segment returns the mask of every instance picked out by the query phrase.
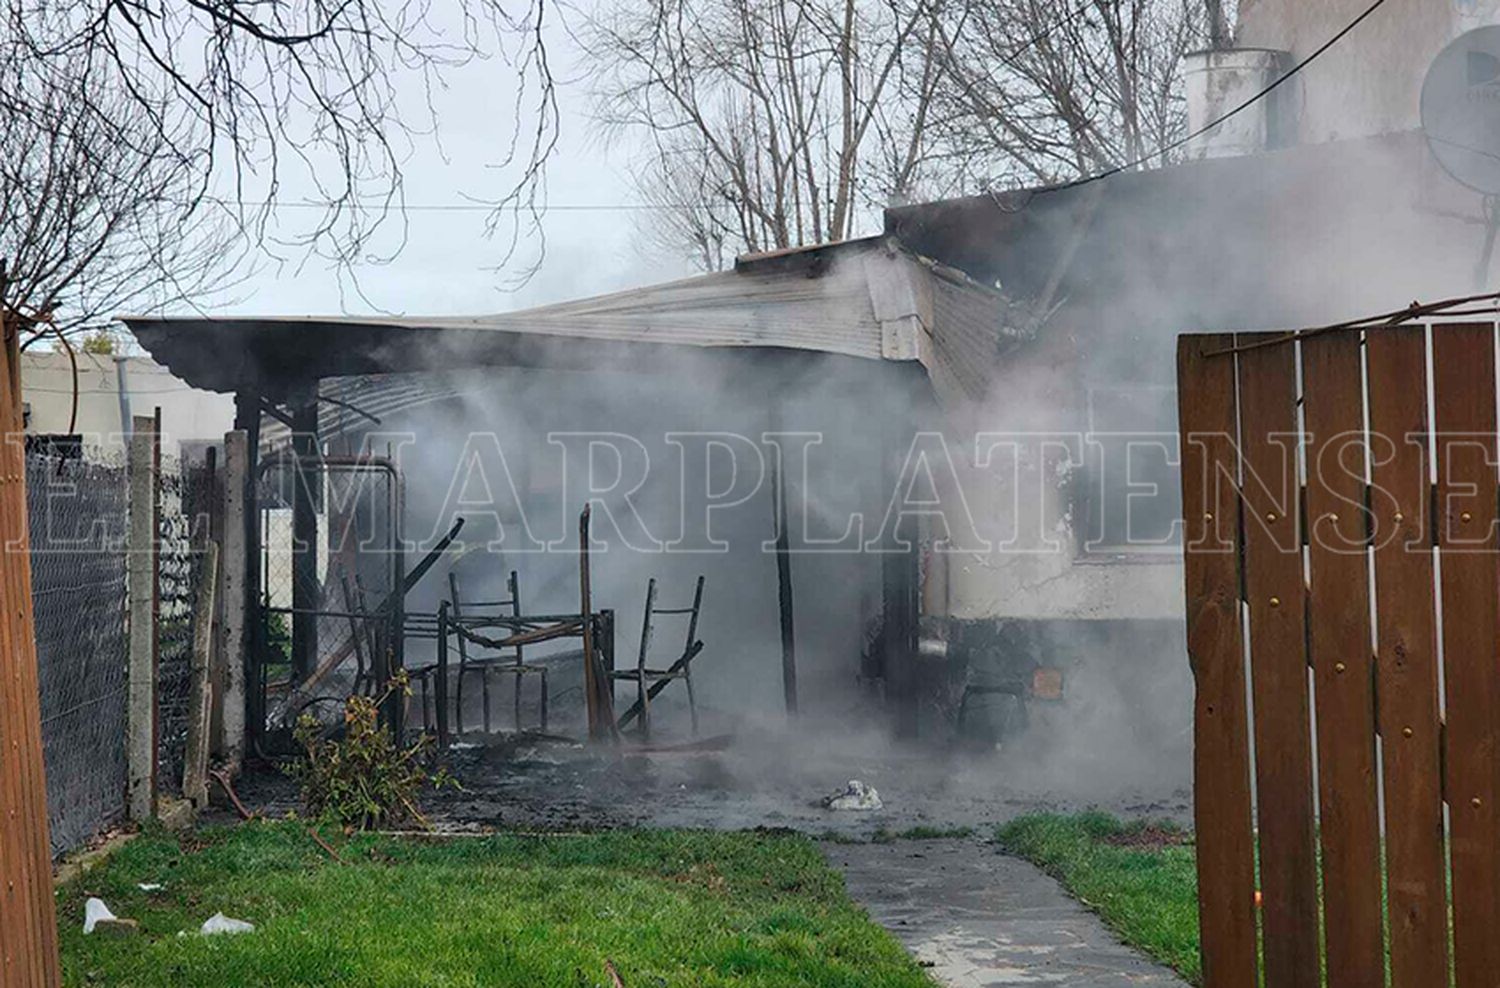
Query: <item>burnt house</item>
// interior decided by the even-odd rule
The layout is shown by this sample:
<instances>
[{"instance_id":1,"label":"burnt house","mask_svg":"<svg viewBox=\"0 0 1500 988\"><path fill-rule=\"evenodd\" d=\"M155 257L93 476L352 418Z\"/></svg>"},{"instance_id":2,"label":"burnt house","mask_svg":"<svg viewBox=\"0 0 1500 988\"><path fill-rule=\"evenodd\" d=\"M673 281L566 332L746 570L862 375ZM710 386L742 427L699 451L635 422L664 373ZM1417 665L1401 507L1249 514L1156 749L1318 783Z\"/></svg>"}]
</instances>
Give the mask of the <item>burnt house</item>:
<instances>
[{"instance_id":1,"label":"burnt house","mask_svg":"<svg viewBox=\"0 0 1500 988\"><path fill-rule=\"evenodd\" d=\"M1020 696L1059 693L1086 716L1091 696L1168 696L1165 721L1141 725L1142 740L1165 747L1181 742L1191 683L1182 657L1173 342L1178 332L1291 330L1474 292L1491 283L1492 208L1442 170L1415 124L1422 65L1464 25L1469 14L1401 14L1234 120L1195 142L1186 162L1072 185L1024 189L888 210L880 237L741 259L732 271L523 312L470 319L127 319L145 349L193 386L237 394L239 422L263 457L295 433L324 451L355 452L385 433L408 435L404 526L418 548L458 513L474 518L470 538L495 551L463 557L481 583L514 567L539 607L570 593L564 553L524 550L564 546L580 499L610 508L597 590L619 614L619 649L634 647L632 620L647 573L681 590L706 573L707 702L741 717L777 713L786 701L785 576L774 548L776 529L788 532L796 659L804 699L840 706L878 695L902 733L951 734L971 691L986 697L991 732ZM1296 61L1348 4L1300 5L1261 0L1241 11L1240 51L1203 53L1189 69L1191 126L1217 117ZM624 457L603 489L579 488L567 438L609 433L638 439L645 461L670 465L627 484ZM1411 39L1372 96L1341 121L1324 95L1395 37ZM476 430L500 434L505 465L490 457L487 502L456 481ZM690 470L686 434L749 439L768 484L739 486L748 446L715 462L705 439ZM247 614L274 596L255 552L244 579ZM328 551L302 553L303 585L329 585ZM291 506L290 531L317 533L316 505ZM819 435L790 459L766 435ZM291 622L292 651L316 651L317 637ZM432 608L440 591L415 587L410 608ZM309 669L317 655L293 654L292 665Z\"/></svg>"}]
</instances>

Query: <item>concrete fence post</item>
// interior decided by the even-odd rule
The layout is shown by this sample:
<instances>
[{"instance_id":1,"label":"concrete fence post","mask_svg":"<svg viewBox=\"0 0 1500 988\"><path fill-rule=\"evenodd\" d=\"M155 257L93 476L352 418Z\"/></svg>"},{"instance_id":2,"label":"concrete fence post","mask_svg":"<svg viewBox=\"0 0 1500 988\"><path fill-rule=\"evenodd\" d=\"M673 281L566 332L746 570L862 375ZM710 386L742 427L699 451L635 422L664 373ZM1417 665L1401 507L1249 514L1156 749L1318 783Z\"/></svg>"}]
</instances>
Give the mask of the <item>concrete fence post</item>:
<instances>
[{"instance_id":1,"label":"concrete fence post","mask_svg":"<svg viewBox=\"0 0 1500 988\"><path fill-rule=\"evenodd\" d=\"M127 809L131 820L148 820L154 813L156 782L156 692L154 599L156 590L156 561L157 520L155 514L156 464L155 418L135 416L128 444L128 506L129 528L127 562L128 616Z\"/></svg>"},{"instance_id":2,"label":"concrete fence post","mask_svg":"<svg viewBox=\"0 0 1500 988\"><path fill-rule=\"evenodd\" d=\"M245 501L250 463L248 437L245 431L237 430L226 433L222 481L220 485L222 541L219 562L218 594L222 618L218 630L219 646L215 653L214 683L215 722L219 727L212 746L215 754L233 775L239 770L245 749L246 727L246 681L248 630L247 602L253 599L245 586L246 554L251 551L246 539Z\"/></svg>"}]
</instances>

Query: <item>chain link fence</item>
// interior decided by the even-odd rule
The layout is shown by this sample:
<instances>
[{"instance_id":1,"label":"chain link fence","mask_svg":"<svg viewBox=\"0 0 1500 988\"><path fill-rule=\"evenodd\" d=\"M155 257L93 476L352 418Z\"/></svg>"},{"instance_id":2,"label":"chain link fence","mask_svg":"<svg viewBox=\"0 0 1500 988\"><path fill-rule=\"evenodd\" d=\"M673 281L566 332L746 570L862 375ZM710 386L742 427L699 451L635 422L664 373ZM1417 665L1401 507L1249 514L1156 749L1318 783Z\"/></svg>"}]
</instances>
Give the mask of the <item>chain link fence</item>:
<instances>
[{"instance_id":1,"label":"chain link fence","mask_svg":"<svg viewBox=\"0 0 1500 988\"><path fill-rule=\"evenodd\" d=\"M379 620L395 586L394 478L378 467L330 459L309 467L306 479L299 479L289 457L270 457L259 479L262 581L259 596L263 621L260 684L265 696L266 730L287 730L303 712L332 723L340 720L344 700L352 694L378 692L375 653L387 635ZM317 517L319 537L308 566L299 572L292 506L299 483L307 484ZM306 689L292 671L294 604L300 600L315 628L308 658L315 684Z\"/></svg>"},{"instance_id":2,"label":"chain link fence","mask_svg":"<svg viewBox=\"0 0 1500 988\"><path fill-rule=\"evenodd\" d=\"M126 626L126 564L127 473L120 465L40 454L27 455L28 506L44 756L53 855L75 848L120 821L125 816L128 665Z\"/></svg>"},{"instance_id":3,"label":"chain link fence","mask_svg":"<svg viewBox=\"0 0 1500 988\"><path fill-rule=\"evenodd\" d=\"M191 664L204 549L210 534L208 529L215 488L213 460L173 460L162 462L159 480L157 615L158 639L157 679L158 733L158 792L170 796L181 796L191 694Z\"/></svg>"}]
</instances>

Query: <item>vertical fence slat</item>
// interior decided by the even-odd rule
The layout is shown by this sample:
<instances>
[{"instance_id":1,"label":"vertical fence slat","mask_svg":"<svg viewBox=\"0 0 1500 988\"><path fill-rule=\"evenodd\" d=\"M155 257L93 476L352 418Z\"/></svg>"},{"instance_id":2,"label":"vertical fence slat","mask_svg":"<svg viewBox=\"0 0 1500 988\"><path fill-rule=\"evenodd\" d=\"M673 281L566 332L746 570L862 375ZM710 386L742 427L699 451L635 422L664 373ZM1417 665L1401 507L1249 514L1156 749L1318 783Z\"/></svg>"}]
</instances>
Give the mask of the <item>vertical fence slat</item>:
<instances>
[{"instance_id":1,"label":"vertical fence slat","mask_svg":"<svg viewBox=\"0 0 1500 988\"><path fill-rule=\"evenodd\" d=\"M1439 689L1430 496L1425 332L1418 327L1371 331L1367 343L1373 493L1371 503L1376 612L1378 717L1382 737L1391 988L1426 988L1448 982L1447 907L1441 779Z\"/></svg>"},{"instance_id":2,"label":"vertical fence slat","mask_svg":"<svg viewBox=\"0 0 1500 988\"><path fill-rule=\"evenodd\" d=\"M1318 988L1320 969L1310 712L1306 642L1305 581L1297 502L1298 491L1295 351L1291 345L1261 346L1239 354L1240 442L1243 469L1245 580L1249 625L1266 984L1284 988ZM1251 333L1237 338L1240 345L1261 343L1272 337Z\"/></svg>"},{"instance_id":3,"label":"vertical fence slat","mask_svg":"<svg viewBox=\"0 0 1500 988\"><path fill-rule=\"evenodd\" d=\"M8 831L5 849L0 851L1 926L8 927L3 942L8 955L0 959L0 984L23 986L59 984L56 927L51 877L31 584L17 336L0 322L6 364L0 370L0 521L0 663L0 725L0 784L10 788L0 791L0 828Z\"/></svg>"},{"instance_id":4,"label":"vertical fence slat","mask_svg":"<svg viewBox=\"0 0 1500 988\"><path fill-rule=\"evenodd\" d=\"M1496 419L1493 327L1487 323L1435 327L1433 362L1438 495L1436 520L1439 551L1446 706L1445 777L1450 823L1455 972L1459 988L1494 984L1500 967L1500 835L1497 827L1496 719L1499 712L1496 656L1500 643L1500 571L1496 555Z\"/></svg>"},{"instance_id":5,"label":"vertical fence slat","mask_svg":"<svg viewBox=\"0 0 1500 988\"><path fill-rule=\"evenodd\" d=\"M35 973L32 955L37 934L29 886L32 863L25 830L30 822L30 808L24 799L26 780L24 760L29 754L23 722L28 715L21 657L12 632L13 610L10 597L0 582L0 985L21 985ZM11 531L5 528L10 484L3 472L3 452L0 448L0 581L4 579L11 548L8 544ZM8 427L8 416L4 414L4 395L0 395L0 432ZM0 442L12 442L14 437L0 435ZM0 334L7 329L0 316Z\"/></svg>"},{"instance_id":6,"label":"vertical fence slat","mask_svg":"<svg viewBox=\"0 0 1500 988\"><path fill-rule=\"evenodd\" d=\"M1375 736L1366 515L1364 510L1365 468L1364 405L1359 333L1354 331L1311 338L1302 345L1302 357L1307 476L1306 515L1310 578L1309 621L1316 704L1320 833L1325 887L1338 892L1324 897L1325 946L1329 988L1381 988L1385 979L1380 868L1380 834L1376 784Z\"/></svg>"},{"instance_id":7,"label":"vertical fence slat","mask_svg":"<svg viewBox=\"0 0 1500 988\"><path fill-rule=\"evenodd\" d=\"M13 610L10 595L3 593L5 570L12 547L8 544L11 531L5 528L10 484L3 472L3 452L0 448L0 986L20 985L36 974L31 955L37 935L27 881L32 866L25 830L30 822L30 809L24 799L25 773L24 760L30 753L25 742L24 719L28 716L20 653L12 632ZM9 427L4 409L5 395L0 394L0 433ZM0 335L9 330L0 314ZM10 443L15 438L0 434L0 442ZM8 382L0 379L0 389Z\"/></svg>"},{"instance_id":8,"label":"vertical fence slat","mask_svg":"<svg viewBox=\"0 0 1500 988\"><path fill-rule=\"evenodd\" d=\"M1238 540L1239 500L1234 484L1237 462L1234 357L1202 355L1233 345L1230 336L1192 336L1178 340L1179 409L1185 537L1186 630L1190 664L1195 680L1194 751L1195 820L1202 961L1205 983L1216 988L1255 988L1258 982L1248 721L1242 635Z\"/></svg>"}]
</instances>

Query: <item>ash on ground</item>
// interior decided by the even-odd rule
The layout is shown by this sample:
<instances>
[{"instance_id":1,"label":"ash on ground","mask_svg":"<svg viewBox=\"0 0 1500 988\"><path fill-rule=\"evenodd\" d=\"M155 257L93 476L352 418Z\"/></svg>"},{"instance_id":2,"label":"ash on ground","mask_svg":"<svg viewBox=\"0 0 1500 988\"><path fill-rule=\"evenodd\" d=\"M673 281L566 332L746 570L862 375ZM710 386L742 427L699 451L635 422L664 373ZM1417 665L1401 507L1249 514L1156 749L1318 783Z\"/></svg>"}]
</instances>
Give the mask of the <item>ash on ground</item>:
<instances>
[{"instance_id":1,"label":"ash on ground","mask_svg":"<svg viewBox=\"0 0 1500 988\"><path fill-rule=\"evenodd\" d=\"M660 736L647 748L627 738L618 746L523 734L469 735L445 754L445 765L462 786L427 793L423 804L436 828L458 830L492 829L585 830L630 827L725 829L780 828L860 839L916 827L984 829L1023 814L1099 809L1127 817L1190 821L1189 759L1153 760L1150 773L1127 773L1116 752L1105 748L1080 760L1045 749L973 750L951 746L891 741L886 735L758 729L741 725L718 743L696 743L684 736ZM272 817L296 809L296 786L280 772L264 769L246 774L237 785L247 805ZM843 787L852 778L879 790L882 807L855 813L830 811L822 797Z\"/></svg>"}]
</instances>

